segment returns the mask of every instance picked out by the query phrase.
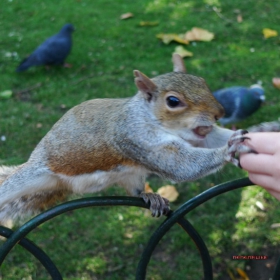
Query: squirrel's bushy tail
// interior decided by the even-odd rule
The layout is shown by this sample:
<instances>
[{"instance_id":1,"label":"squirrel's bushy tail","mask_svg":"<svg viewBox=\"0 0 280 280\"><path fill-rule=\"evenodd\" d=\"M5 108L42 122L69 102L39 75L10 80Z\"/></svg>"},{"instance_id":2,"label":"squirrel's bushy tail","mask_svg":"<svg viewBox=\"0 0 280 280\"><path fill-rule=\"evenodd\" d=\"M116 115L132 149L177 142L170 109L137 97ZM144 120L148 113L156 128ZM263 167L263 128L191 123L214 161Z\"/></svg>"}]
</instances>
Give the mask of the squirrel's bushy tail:
<instances>
[{"instance_id":1,"label":"squirrel's bushy tail","mask_svg":"<svg viewBox=\"0 0 280 280\"><path fill-rule=\"evenodd\" d=\"M42 191L39 193L34 193L30 195L26 195L12 201L6 204L0 208L0 225L11 226L15 222L21 223L28 218L45 210L55 205L59 201L66 200L67 196L70 195L70 191L63 189L58 190ZM3 181L19 169L21 165L17 166L0 166L0 189Z\"/></svg>"},{"instance_id":2,"label":"squirrel's bushy tail","mask_svg":"<svg viewBox=\"0 0 280 280\"><path fill-rule=\"evenodd\" d=\"M21 165L17 165L19 166L0 166L0 186L4 180L9 176L13 174L15 171L19 169Z\"/></svg>"}]
</instances>

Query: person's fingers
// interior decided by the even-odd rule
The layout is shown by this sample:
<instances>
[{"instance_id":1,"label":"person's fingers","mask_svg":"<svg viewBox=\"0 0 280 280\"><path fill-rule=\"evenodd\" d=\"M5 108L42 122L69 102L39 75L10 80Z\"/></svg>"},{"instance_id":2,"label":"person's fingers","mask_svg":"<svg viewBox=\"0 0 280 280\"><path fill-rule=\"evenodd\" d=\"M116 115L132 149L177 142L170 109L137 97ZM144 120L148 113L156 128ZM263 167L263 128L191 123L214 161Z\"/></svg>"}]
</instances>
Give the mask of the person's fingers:
<instances>
[{"instance_id":1,"label":"person's fingers","mask_svg":"<svg viewBox=\"0 0 280 280\"><path fill-rule=\"evenodd\" d=\"M280 192L278 191L273 191L269 189L266 190L277 199L280 200Z\"/></svg>"},{"instance_id":2,"label":"person's fingers","mask_svg":"<svg viewBox=\"0 0 280 280\"><path fill-rule=\"evenodd\" d=\"M280 148L280 133L278 132L262 132L258 133L249 133L245 135L251 139L246 140L245 143L259 153L274 154L278 147L279 150Z\"/></svg>"},{"instance_id":3,"label":"person's fingers","mask_svg":"<svg viewBox=\"0 0 280 280\"><path fill-rule=\"evenodd\" d=\"M275 192L279 192L280 194L280 185L277 184L276 180L272 177L268 175L262 174L253 173L249 173L249 179L255 184L263 187L269 191L269 192L273 191Z\"/></svg>"},{"instance_id":4,"label":"person's fingers","mask_svg":"<svg viewBox=\"0 0 280 280\"><path fill-rule=\"evenodd\" d=\"M274 157L272 155L266 154L259 154L249 153L247 154L241 154L239 158L241 167L246 170L253 173L258 173L262 174L271 175L273 174L274 161Z\"/></svg>"}]
</instances>

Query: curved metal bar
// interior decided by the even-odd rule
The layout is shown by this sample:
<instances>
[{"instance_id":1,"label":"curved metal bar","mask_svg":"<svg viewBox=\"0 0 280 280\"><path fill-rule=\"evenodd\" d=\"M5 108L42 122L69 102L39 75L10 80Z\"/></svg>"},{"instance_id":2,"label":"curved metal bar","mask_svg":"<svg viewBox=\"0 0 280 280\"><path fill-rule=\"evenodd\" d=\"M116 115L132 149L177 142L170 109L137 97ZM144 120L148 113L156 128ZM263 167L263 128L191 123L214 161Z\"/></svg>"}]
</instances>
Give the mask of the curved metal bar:
<instances>
[{"instance_id":1,"label":"curved metal bar","mask_svg":"<svg viewBox=\"0 0 280 280\"><path fill-rule=\"evenodd\" d=\"M280 256L277 262L277 264L274 271L273 278L271 279L276 280L280 280Z\"/></svg>"},{"instance_id":2,"label":"curved metal bar","mask_svg":"<svg viewBox=\"0 0 280 280\"><path fill-rule=\"evenodd\" d=\"M52 279L61 280L63 279L59 271L55 265L46 253L31 241L29 239L23 238L19 243L22 247L29 251L36 259L38 259L48 272ZM5 237L8 238L14 233L11 229L1 226L0 227L0 235Z\"/></svg>"},{"instance_id":3,"label":"curved metal bar","mask_svg":"<svg viewBox=\"0 0 280 280\"><path fill-rule=\"evenodd\" d=\"M151 237L142 254L137 268L136 275L136 280L144 280L146 275L146 270L152 254L155 248L162 238L171 227L180 219L185 215L196 207L214 197L225 192L254 184L247 178L242 178L215 186L207 190L193 198L189 200L180 207L175 211L171 213L168 217L158 228Z\"/></svg>"},{"instance_id":4,"label":"curved metal bar","mask_svg":"<svg viewBox=\"0 0 280 280\"><path fill-rule=\"evenodd\" d=\"M202 261L204 274L204 280L213 280L212 261L207 247L203 240L199 234L189 221L183 218L180 218L177 222L188 234L192 240L193 240L196 245L198 250L199 250Z\"/></svg>"},{"instance_id":5,"label":"curved metal bar","mask_svg":"<svg viewBox=\"0 0 280 280\"><path fill-rule=\"evenodd\" d=\"M7 255L15 245L31 231L38 226L47 221L63 213L76 209L94 206L115 206L119 205L126 206L135 206L145 208L149 208L149 205L144 202L141 198L120 196L118 197L95 197L79 199L67 202L59 205L50 209L35 217L23 225L12 234L9 238L0 248L0 264L1 266Z\"/></svg>"},{"instance_id":6,"label":"curved metal bar","mask_svg":"<svg viewBox=\"0 0 280 280\"><path fill-rule=\"evenodd\" d=\"M47 255L39 248L25 237L28 233L41 224L65 212L81 208L99 206L135 206L149 209L149 205L144 203L143 199L130 197L95 197L91 198L78 199L61 204L35 217L19 228L17 231L13 232L9 229L0 226L0 235L6 236L8 239L0 248L0 266L7 255L14 246L18 243L34 255L44 266L50 274L53 279L62 279L61 274ZM184 217L189 212L201 204L216 196L225 192L253 184L248 178L244 178L218 185L202 193L186 202L174 212L170 211L167 218L158 228L154 233L141 256L136 273L136 280L140 280L145 279L147 266L151 257L152 252L165 234L177 222L189 235L195 243L200 253L203 265L204 275L204 280L212 280L213 276L211 259L209 254L208 249L203 240L195 229ZM280 280L280 257L274 272L273 280Z\"/></svg>"}]
</instances>

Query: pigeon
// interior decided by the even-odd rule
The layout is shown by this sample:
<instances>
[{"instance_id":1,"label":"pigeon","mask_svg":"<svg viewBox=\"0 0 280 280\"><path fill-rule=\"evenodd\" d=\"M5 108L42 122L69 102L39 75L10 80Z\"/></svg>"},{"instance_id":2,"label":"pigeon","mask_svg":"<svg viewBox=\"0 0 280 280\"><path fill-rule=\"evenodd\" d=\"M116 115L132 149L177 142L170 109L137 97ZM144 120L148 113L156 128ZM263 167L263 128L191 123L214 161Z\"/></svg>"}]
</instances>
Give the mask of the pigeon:
<instances>
[{"instance_id":1,"label":"pigeon","mask_svg":"<svg viewBox=\"0 0 280 280\"><path fill-rule=\"evenodd\" d=\"M224 117L218 120L223 126L229 124L234 124L248 117L258 110L265 99L264 90L260 85L256 84L250 87L250 88L239 86L232 87L218 90L212 93L220 104L224 107L225 113Z\"/></svg>"},{"instance_id":2,"label":"pigeon","mask_svg":"<svg viewBox=\"0 0 280 280\"><path fill-rule=\"evenodd\" d=\"M65 24L60 31L60 32L47 39L29 56L22 61L15 71L20 72L27 70L29 67L43 65L63 65L66 58L69 54L71 50L72 44L72 40L71 35L74 30L73 24Z\"/></svg>"}]
</instances>

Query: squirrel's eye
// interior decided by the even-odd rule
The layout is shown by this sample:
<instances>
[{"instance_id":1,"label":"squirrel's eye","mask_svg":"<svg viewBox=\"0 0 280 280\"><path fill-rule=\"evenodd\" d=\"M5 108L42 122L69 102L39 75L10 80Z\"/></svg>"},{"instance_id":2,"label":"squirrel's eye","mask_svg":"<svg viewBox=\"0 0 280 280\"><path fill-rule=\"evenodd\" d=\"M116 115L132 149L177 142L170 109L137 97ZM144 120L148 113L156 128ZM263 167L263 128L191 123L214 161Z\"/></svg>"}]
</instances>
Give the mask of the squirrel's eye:
<instances>
[{"instance_id":1,"label":"squirrel's eye","mask_svg":"<svg viewBox=\"0 0 280 280\"><path fill-rule=\"evenodd\" d=\"M167 100L167 105L172 108L173 108L177 107L180 103L180 101L177 97L173 96L168 96L166 100Z\"/></svg>"}]
</instances>

